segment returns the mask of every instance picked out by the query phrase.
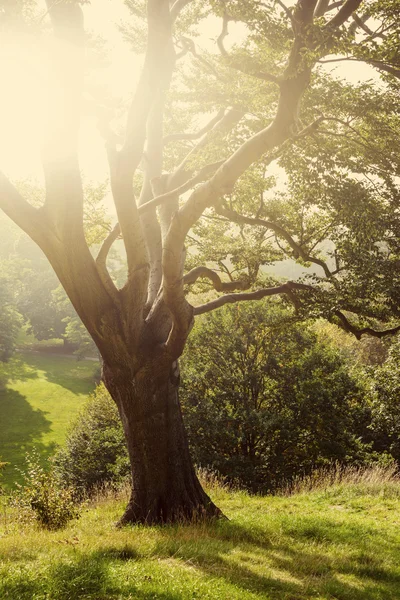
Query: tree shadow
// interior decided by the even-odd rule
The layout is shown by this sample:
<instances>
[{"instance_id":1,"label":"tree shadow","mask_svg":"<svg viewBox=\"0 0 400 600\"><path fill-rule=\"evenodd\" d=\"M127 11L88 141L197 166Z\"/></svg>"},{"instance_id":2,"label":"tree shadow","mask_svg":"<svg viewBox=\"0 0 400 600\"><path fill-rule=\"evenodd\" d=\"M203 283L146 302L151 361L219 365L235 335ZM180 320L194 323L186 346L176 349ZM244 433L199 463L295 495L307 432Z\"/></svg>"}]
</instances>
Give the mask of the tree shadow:
<instances>
[{"instance_id":1,"label":"tree shadow","mask_svg":"<svg viewBox=\"0 0 400 600\"><path fill-rule=\"evenodd\" d=\"M304 530L292 533L291 538L284 535L280 541L276 541L276 530L273 537L265 529L252 525L250 529L233 522L224 522L202 529L201 536L192 543L185 543L185 528L166 528L163 532L165 536L153 552L157 555L181 560L214 579L222 578L238 588L278 599L282 598L300 599L313 598L319 595L347 600L371 600L375 598L398 600L400 587L400 572L387 567L373 552L373 545L365 546L366 535L391 552L392 557L399 553L397 539L390 539L378 528L345 523L350 530L345 534L334 520L320 519L313 517L308 524L310 532L313 524L314 536L309 535L308 541L312 540L317 552L311 552L305 548L298 549L298 542L304 541ZM346 547L346 554L338 559L331 550L339 545ZM358 587L346 580L346 575L362 581L362 586ZM267 563L270 567L261 573L260 568ZM326 529L331 530L331 536L326 537Z\"/></svg>"},{"instance_id":2,"label":"tree shadow","mask_svg":"<svg viewBox=\"0 0 400 600\"><path fill-rule=\"evenodd\" d=\"M21 600L30 600L35 597L57 598L57 600L78 600L82 599L107 600L122 598L120 585L116 586L112 578L110 569L115 561L133 559L113 554L109 555L103 551L96 551L88 554L78 554L71 560L64 560L53 565L39 577L35 574L19 572L16 576L11 576L0 581L0 597ZM137 600L182 600L182 596L173 592L161 592L150 589L144 590L134 584L122 586L128 597Z\"/></svg>"},{"instance_id":3,"label":"tree shadow","mask_svg":"<svg viewBox=\"0 0 400 600\"><path fill-rule=\"evenodd\" d=\"M26 454L35 449L43 462L54 452L54 444L43 444L40 440L41 436L51 430L51 423L46 417L45 411L34 409L23 395L12 389L6 389L0 392L0 455L3 460L9 463L3 473L2 483L6 489L10 489L16 482L21 483L23 478L20 472L24 468Z\"/></svg>"},{"instance_id":4,"label":"tree shadow","mask_svg":"<svg viewBox=\"0 0 400 600\"><path fill-rule=\"evenodd\" d=\"M42 353L24 353L23 358L28 366L34 370L43 372L46 380L64 388L76 395L86 395L94 389L95 385L94 376L99 364L93 361L78 361L67 356Z\"/></svg>"}]
</instances>

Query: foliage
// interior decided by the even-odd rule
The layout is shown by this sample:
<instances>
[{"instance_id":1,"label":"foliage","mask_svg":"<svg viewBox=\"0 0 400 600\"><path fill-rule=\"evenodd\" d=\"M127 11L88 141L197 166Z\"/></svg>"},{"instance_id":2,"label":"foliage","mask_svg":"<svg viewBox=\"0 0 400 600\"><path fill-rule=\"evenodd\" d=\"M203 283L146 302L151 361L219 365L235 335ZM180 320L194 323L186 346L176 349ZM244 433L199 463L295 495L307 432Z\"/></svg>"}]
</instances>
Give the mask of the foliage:
<instances>
[{"instance_id":1,"label":"foliage","mask_svg":"<svg viewBox=\"0 0 400 600\"><path fill-rule=\"evenodd\" d=\"M34 452L26 457L26 469L24 473L25 482L14 495L12 500L16 507L29 517L33 518L43 527L50 530L56 530L65 527L68 522L79 517L80 509L74 498L72 489L61 482L51 462L47 471L41 466L39 456Z\"/></svg>"},{"instance_id":2,"label":"foliage","mask_svg":"<svg viewBox=\"0 0 400 600\"><path fill-rule=\"evenodd\" d=\"M2 477L2 472L6 467L8 463L0 460L0 477ZM0 483L0 496L1 496L3 492L3 489Z\"/></svg>"},{"instance_id":3,"label":"foliage","mask_svg":"<svg viewBox=\"0 0 400 600\"><path fill-rule=\"evenodd\" d=\"M370 394L372 405L372 413L371 436L374 441L374 445L378 451L388 450L400 465L400 437L399 433L400 429L400 339L397 335L389 349L387 360L381 365L374 369L374 373L371 377L371 383Z\"/></svg>"},{"instance_id":4,"label":"foliage","mask_svg":"<svg viewBox=\"0 0 400 600\"><path fill-rule=\"evenodd\" d=\"M0 276L0 362L7 362L10 358L15 348L17 336L21 326L21 317L16 306L11 280L2 273ZM3 262L0 262L0 267L3 271ZM2 376L0 372L0 389Z\"/></svg>"},{"instance_id":5,"label":"foliage","mask_svg":"<svg viewBox=\"0 0 400 600\"><path fill-rule=\"evenodd\" d=\"M78 495L91 494L95 489L104 484L111 483L117 485L129 475L130 469L124 436L117 408L104 386L100 385L90 397L70 429L64 446L56 453L55 462L60 478L69 485L73 486Z\"/></svg>"},{"instance_id":6,"label":"foliage","mask_svg":"<svg viewBox=\"0 0 400 600\"><path fill-rule=\"evenodd\" d=\"M368 408L363 400L363 388L341 353L325 340L320 339L310 325L297 323L293 315L278 304L252 305L228 308L203 319L191 335L183 361L182 400L191 448L197 464L215 469L231 480L237 479L252 490L273 490L284 481L335 460L343 462L362 462L368 455L368 448L358 440L363 424L368 418Z\"/></svg>"}]
</instances>

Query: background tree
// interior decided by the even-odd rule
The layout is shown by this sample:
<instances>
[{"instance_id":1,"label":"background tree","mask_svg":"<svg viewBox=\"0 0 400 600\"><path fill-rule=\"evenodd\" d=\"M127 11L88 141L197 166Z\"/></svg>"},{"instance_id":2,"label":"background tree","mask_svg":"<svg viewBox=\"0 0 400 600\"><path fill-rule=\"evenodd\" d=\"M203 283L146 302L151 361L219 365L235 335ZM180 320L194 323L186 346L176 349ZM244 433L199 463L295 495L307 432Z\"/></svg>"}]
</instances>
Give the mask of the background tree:
<instances>
[{"instance_id":1,"label":"background tree","mask_svg":"<svg viewBox=\"0 0 400 600\"><path fill-rule=\"evenodd\" d=\"M280 303L263 304L227 307L200 320L189 339L183 362L182 402L192 453L196 464L216 470L230 481L236 481L254 491L270 491L280 487L297 475L336 461L342 464L364 462L369 454L369 447L359 438L370 421L369 404L363 400L365 389L352 370L352 364L326 336L322 339L310 325L297 323L291 311L283 310Z\"/></svg>"},{"instance_id":2,"label":"background tree","mask_svg":"<svg viewBox=\"0 0 400 600\"><path fill-rule=\"evenodd\" d=\"M292 9L271 1L261 3L211 2L209 10L221 16L222 30L218 40L221 59L200 56L187 33L203 17L196 4L185 1L150 0L145 4L130 1L137 23L145 13L147 38L144 62L121 140L104 113L100 120L110 166L110 180L118 221L94 260L83 227L84 194L78 160L78 137L84 76L83 59L84 34L82 12L78 2L49 2L47 6L57 40L49 55L54 73L54 86L43 154L46 193L40 208L33 207L3 174L0 183L0 207L39 245L48 258L76 310L103 357L103 381L117 405L124 428L132 469L132 496L121 522L163 522L201 514L212 517L220 513L202 490L191 463L177 395L179 381L177 364L196 316L228 303L285 294L300 311L336 318L355 334L374 331L370 325L359 330L347 314L351 312L390 321L397 296L387 287L387 279L364 289L349 267L359 274L368 262L354 258L370 253L390 268L397 244L394 239L397 217L386 218L396 200L394 172L398 166L390 145L389 133L398 119L397 108L388 92L386 132L372 118L354 123L343 116L363 97L363 90L350 88L339 117L334 102L331 115L319 112L331 104L321 91L327 80L319 78L318 61L357 43L351 15L360 8L361 0L330 1L299 0ZM193 87L187 101L195 100L191 113L206 114L218 105L219 110L190 152L172 151L164 156L163 124L167 93L179 59L192 56L199 60L207 82L202 95ZM240 236L251 242L243 256L238 245L234 273L221 255L214 261L227 276L223 278L207 264L197 265L184 275L187 236L204 216L229 220L225 238ZM321 268L323 274L308 281L274 282L271 277L258 275L263 264L272 260L276 249ZM284 168L293 172L287 184L288 200L264 210L265 172L279 157ZM107 252L121 233L127 259L127 280L119 289L107 270ZM202 278L208 279L217 292L229 292L196 307L189 303L184 288ZM230 55L224 46L229 20L240 20L252 27L243 44ZM333 244L343 241L333 265L322 258L317 246L334 226ZM246 172L263 186L256 199L239 212L241 195L250 196L249 178L240 179ZM386 207L384 220L355 219L354 206L370 207L370 215ZM326 140L342 140L336 152L346 163L332 165L332 149L317 150ZM261 83L255 94L252 85L241 87L241 71ZM362 165L362 175L375 168L371 186L355 177ZM194 136L170 132L174 143ZM346 86L338 84L337 98L345 100ZM135 197L139 177L134 177L141 164L141 190ZM376 139L375 151L370 151L369 135ZM354 234L360 243L360 254L352 244ZM205 89L211 100L202 105ZM253 248L265 252L260 260ZM374 294L368 303L356 302ZM282 221L282 205L289 216ZM290 205L299 193L300 203ZM320 220L314 214L321 207Z\"/></svg>"},{"instance_id":3,"label":"background tree","mask_svg":"<svg viewBox=\"0 0 400 600\"><path fill-rule=\"evenodd\" d=\"M0 261L0 268L3 272L0 276L0 304L1 308L0 315L0 361L5 362L9 360L13 353L15 348L17 336L21 326L22 319L20 314L17 309L12 287L12 282L5 275Z\"/></svg>"}]
</instances>

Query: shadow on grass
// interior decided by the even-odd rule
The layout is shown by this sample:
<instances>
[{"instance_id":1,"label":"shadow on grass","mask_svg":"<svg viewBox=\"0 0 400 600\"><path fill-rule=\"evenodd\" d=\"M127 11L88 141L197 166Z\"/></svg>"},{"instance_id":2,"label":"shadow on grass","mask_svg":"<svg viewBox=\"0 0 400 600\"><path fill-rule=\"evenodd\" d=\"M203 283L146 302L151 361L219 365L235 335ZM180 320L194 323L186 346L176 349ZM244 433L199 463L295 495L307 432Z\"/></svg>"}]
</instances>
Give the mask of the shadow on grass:
<instances>
[{"instance_id":1,"label":"shadow on grass","mask_svg":"<svg viewBox=\"0 0 400 600\"><path fill-rule=\"evenodd\" d=\"M7 489L16 481L20 483L22 479L19 469L23 469L25 465L25 455L35 449L44 461L54 452L54 444L47 445L40 442L41 436L51 430L51 422L47 419L44 411L32 408L25 396L12 389L7 389L0 392L0 458L9 463L3 473L2 483Z\"/></svg>"},{"instance_id":2,"label":"shadow on grass","mask_svg":"<svg viewBox=\"0 0 400 600\"><path fill-rule=\"evenodd\" d=\"M126 597L121 595L121 586L116 587L110 575L110 568L114 561L125 560L133 560L125 557L121 558L118 554L108 556L103 551L77 556L71 561L60 562L51 567L46 571L38 575L22 570L13 575L9 575L6 580L0 580L0 598L16 600L31 600L36 597L44 597L50 600L78 600L82 599L105 600ZM137 600L182 600L182 595L169 592L160 592L153 589L144 590L134 585L124 586L124 594L130 594L129 598Z\"/></svg>"},{"instance_id":3,"label":"shadow on grass","mask_svg":"<svg viewBox=\"0 0 400 600\"><path fill-rule=\"evenodd\" d=\"M79 361L69 356L58 355L42 353L29 353L27 352L22 354L23 359L30 368L37 371L42 371L46 379L50 382L60 386L77 395L81 394L85 395L90 393L95 388L94 375L99 366L99 363L85 360Z\"/></svg>"},{"instance_id":4,"label":"shadow on grass","mask_svg":"<svg viewBox=\"0 0 400 600\"><path fill-rule=\"evenodd\" d=\"M377 528L368 527L368 536L373 536L367 545L365 535L357 536L354 527L349 531L348 538L339 532L336 540L333 532L329 540L314 542L311 547L304 544L304 522L297 532L293 526L290 536L285 533L283 527L281 539L277 537L277 528L271 534L268 530L252 525L248 527L232 522L222 522L213 525L169 527L161 528L162 536L150 553L141 554L131 543L120 547L111 545L95 551L76 549L72 555L52 564L41 573L27 571L22 568L13 574L11 569L0 585L0 598L27 600L42 596L50 600L108 600L127 597L137 600L185 600L191 596L189 586L176 591L167 589L174 577L165 579L151 576L152 568L158 569L158 573L167 573L173 559L174 569L184 568L187 575L187 566L203 575L201 581L207 591L207 597L212 599L213 589L219 583L232 585L235 589L235 599L252 592L258 597L279 600L310 600L318 597L341 600L399 600L400 573L385 566L380 557L374 555L374 544L380 545L385 534ZM326 530L328 519L313 518L315 529ZM385 545L393 560L397 550L395 539ZM219 593L218 598L230 598ZM228 586L223 593L230 594ZM135 527L132 533L134 543ZM345 578L350 575L354 581Z\"/></svg>"},{"instance_id":5,"label":"shadow on grass","mask_svg":"<svg viewBox=\"0 0 400 600\"><path fill-rule=\"evenodd\" d=\"M398 600L400 596L400 570L392 570L384 565L381 558L374 555L375 544L386 550L395 565L400 556L397 540L388 538L379 528L361 526L354 523L347 523L342 528L333 520L313 518L304 520L299 528L292 527L289 537L283 528L281 541L276 542L276 529L272 538L268 531L260 527L247 528L233 522L222 522L203 530L198 539L185 543L184 528L165 528L166 538L159 543L154 552L156 556L173 557L187 562L211 578L222 578L239 588L260 594L271 594L271 598L297 600L316 597L315 594L345 600L370 600L377 599ZM363 584L358 587L343 580L348 575L356 578ZM305 540L313 542L314 551L310 552L302 544ZM344 551L335 556L335 551L340 546ZM265 573L260 574L260 564Z\"/></svg>"}]
</instances>

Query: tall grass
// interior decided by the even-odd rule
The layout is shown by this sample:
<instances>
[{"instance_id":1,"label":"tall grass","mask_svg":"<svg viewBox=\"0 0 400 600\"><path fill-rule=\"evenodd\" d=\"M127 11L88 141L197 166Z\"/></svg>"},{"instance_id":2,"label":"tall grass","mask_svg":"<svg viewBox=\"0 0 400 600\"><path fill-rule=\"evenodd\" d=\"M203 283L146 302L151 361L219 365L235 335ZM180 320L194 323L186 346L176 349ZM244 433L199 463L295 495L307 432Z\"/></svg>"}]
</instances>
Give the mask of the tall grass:
<instances>
[{"instance_id":1,"label":"tall grass","mask_svg":"<svg viewBox=\"0 0 400 600\"><path fill-rule=\"evenodd\" d=\"M314 470L311 474L297 477L289 483L283 486L278 494L288 496L319 491L319 492L334 488L352 487L356 486L365 493L380 493L387 488L400 489L400 473L397 465L393 463L386 465L375 464L368 466L358 466L344 465L337 462L324 467Z\"/></svg>"}]
</instances>

